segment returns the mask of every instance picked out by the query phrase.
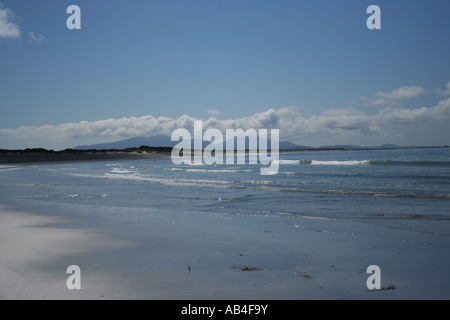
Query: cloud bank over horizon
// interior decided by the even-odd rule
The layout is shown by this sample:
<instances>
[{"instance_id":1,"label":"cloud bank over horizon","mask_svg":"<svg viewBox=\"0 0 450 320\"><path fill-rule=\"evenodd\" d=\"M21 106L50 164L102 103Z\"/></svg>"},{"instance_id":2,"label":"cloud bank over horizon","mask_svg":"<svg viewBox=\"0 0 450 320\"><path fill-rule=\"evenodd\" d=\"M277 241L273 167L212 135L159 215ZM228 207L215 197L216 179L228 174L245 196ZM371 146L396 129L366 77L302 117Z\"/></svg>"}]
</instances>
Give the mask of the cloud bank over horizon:
<instances>
[{"instance_id":1,"label":"cloud bank over horizon","mask_svg":"<svg viewBox=\"0 0 450 320\"><path fill-rule=\"evenodd\" d=\"M83 121L75 123L64 123L56 125L27 126L11 129L0 129L0 133L18 139L35 138L48 140L75 139L80 140L94 138L108 139L113 138L126 138L140 136L149 136L159 134L171 135L175 129L184 128L192 131L195 120L202 120L204 131L208 128L216 128L223 132L227 129L280 129L280 138L285 139L297 140L315 136L332 137L376 136L385 134L384 126L389 125L410 125L450 119L450 97L440 101L432 107L424 107L411 109L386 107L373 114L366 114L354 108L338 109L329 109L320 114L307 117L301 113L301 108L294 106L277 109L272 108L240 118L232 119L219 119L213 116L207 119L199 119L186 114L176 118L147 115L139 117L127 117L116 119L112 118L98 121Z\"/></svg>"}]
</instances>

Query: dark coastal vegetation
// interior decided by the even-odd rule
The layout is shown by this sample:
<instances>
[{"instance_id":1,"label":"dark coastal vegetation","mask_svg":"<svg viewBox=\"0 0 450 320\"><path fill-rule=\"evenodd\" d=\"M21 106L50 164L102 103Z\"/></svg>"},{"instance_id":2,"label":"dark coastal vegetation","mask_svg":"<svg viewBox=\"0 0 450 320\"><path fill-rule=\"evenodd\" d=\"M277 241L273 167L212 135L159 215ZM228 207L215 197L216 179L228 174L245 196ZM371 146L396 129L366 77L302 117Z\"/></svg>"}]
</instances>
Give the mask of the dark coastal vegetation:
<instances>
[{"instance_id":1,"label":"dark coastal vegetation","mask_svg":"<svg viewBox=\"0 0 450 320\"><path fill-rule=\"evenodd\" d=\"M115 153L113 152L122 153L158 153L171 152L172 148L170 147L157 147L141 146L137 148L115 149L104 149L100 150L94 149L85 150L71 149L67 149L59 151L49 150L42 148L31 148L16 150L12 150L0 149L0 154L55 154L94 154Z\"/></svg>"},{"instance_id":2,"label":"dark coastal vegetation","mask_svg":"<svg viewBox=\"0 0 450 320\"><path fill-rule=\"evenodd\" d=\"M21 150L10 150L0 149L0 164L12 164L52 162L85 161L118 160L156 158L169 156L172 149L171 147L155 147L141 146L137 148L115 149L105 149L101 150L93 149L87 150L67 149L59 151L49 150L41 148L29 148Z\"/></svg>"}]
</instances>

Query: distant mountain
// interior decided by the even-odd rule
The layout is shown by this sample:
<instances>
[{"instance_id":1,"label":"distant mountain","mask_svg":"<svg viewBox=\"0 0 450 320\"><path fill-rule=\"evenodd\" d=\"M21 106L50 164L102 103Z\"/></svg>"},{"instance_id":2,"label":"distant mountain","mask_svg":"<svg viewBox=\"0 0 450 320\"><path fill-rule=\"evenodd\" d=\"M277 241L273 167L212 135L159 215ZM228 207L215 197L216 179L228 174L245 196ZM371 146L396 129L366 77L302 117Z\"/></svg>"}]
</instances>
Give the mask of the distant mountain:
<instances>
[{"instance_id":1,"label":"distant mountain","mask_svg":"<svg viewBox=\"0 0 450 320\"><path fill-rule=\"evenodd\" d=\"M99 150L112 149L116 149L120 150L128 148L136 148L141 146L158 147L173 147L179 143L178 141L171 141L171 137L164 135L155 135L157 136L145 137L136 137L123 140L115 142L90 145L84 145L78 146L73 149L78 150L90 150L94 149ZM288 141L280 141L279 144L280 149L288 150L297 149L314 149L314 147L308 146L300 146L292 143ZM205 141L203 143L203 147L209 145L209 142ZM246 147L248 147L248 143L246 143Z\"/></svg>"},{"instance_id":2,"label":"distant mountain","mask_svg":"<svg viewBox=\"0 0 450 320\"><path fill-rule=\"evenodd\" d=\"M339 149L352 150L363 149L363 147L354 145L330 145L326 146L322 146L317 149Z\"/></svg>"},{"instance_id":3,"label":"distant mountain","mask_svg":"<svg viewBox=\"0 0 450 320\"><path fill-rule=\"evenodd\" d=\"M75 147L74 149L79 150L85 150L94 149L98 150L111 149L116 149L120 150L128 148L136 148L141 146L158 147L173 147L179 142L173 141L172 142L170 137L165 135L157 135L150 137L136 137L123 140L115 142L90 145L84 145Z\"/></svg>"},{"instance_id":4,"label":"distant mountain","mask_svg":"<svg viewBox=\"0 0 450 320\"><path fill-rule=\"evenodd\" d=\"M130 148L137 148L141 146L158 147L175 147L180 141L171 141L171 137L164 135L156 135L149 137L135 137L115 142L90 145L84 145L75 147L74 150L87 150L94 149L99 150L112 149L116 149L120 150ZM353 145L336 145L322 146L317 148L315 147L295 144L289 141L279 141L279 150L302 150L325 149L342 149L349 150L372 149L397 149L402 147L392 144L384 144L380 146L364 147ZM203 140L203 149L210 143ZM246 148L248 148L248 142L246 142ZM235 141L235 147L236 145L236 139Z\"/></svg>"},{"instance_id":5,"label":"distant mountain","mask_svg":"<svg viewBox=\"0 0 450 320\"><path fill-rule=\"evenodd\" d=\"M322 146L317 149L337 149L354 150L358 150L377 149L397 149L406 148L408 147L403 147L393 144L384 144L380 146L372 146L366 147L355 145L340 145Z\"/></svg>"},{"instance_id":6,"label":"distant mountain","mask_svg":"<svg viewBox=\"0 0 450 320\"><path fill-rule=\"evenodd\" d=\"M116 149L120 150L128 148L136 148L141 146L158 147L173 147L179 143L178 141L171 141L171 138L169 136L161 135L149 137L136 137L123 140L115 142L90 145L84 145L78 146L73 149L78 150L90 150L94 149L99 150L112 149ZM307 146L297 145L292 143L288 141L279 141L279 147L281 150L308 149L315 149L311 146ZM203 141L203 148L210 144L208 141ZM248 143L246 143L246 148L248 148ZM237 145L236 140L234 145Z\"/></svg>"},{"instance_id":7,"label":"distant mountain","mask_svg":"<svg viewBox=\"0 0 450 320\"><path fill-rule=\"evenodd\" d=\"M378 147L375 148L382 149L394 149L403 148L399 146L394 144L384 144Z\"/></svg>"}]
</instances>

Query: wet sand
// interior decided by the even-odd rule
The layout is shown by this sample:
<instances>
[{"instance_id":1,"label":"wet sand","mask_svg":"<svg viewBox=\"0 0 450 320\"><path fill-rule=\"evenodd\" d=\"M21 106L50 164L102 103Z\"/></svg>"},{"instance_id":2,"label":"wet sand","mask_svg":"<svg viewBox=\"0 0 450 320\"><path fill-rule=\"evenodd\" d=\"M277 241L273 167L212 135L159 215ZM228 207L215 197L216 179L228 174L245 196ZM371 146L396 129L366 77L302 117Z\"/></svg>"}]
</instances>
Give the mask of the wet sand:
<instances>
[{"instance_id":1,"label":"wet sand","mask_svg":"<svg viewBox=\"0 0 450 320\"><path fill-rule=\"evenodd\" d=\"M411 232L394 232L372 225L325 219L268 217L212 215L189 213L130 210L127 214L127 221L119 224L100 219L82 219L60 213L66 207L46 204L36 208L0 206L0 299L239 299L273 299L277 300L332 299L449 299L450 289L447 273L449 250L445 243L429 243L428 234L409 239ZM381 269L381 290L369 290L366 285L368 265L377 264ZM78 265L81 269L81 290L69 290L66 285L68 265ZM146 218L144 223L140 218L145 212Z\"/></svg>"}]
</instances>

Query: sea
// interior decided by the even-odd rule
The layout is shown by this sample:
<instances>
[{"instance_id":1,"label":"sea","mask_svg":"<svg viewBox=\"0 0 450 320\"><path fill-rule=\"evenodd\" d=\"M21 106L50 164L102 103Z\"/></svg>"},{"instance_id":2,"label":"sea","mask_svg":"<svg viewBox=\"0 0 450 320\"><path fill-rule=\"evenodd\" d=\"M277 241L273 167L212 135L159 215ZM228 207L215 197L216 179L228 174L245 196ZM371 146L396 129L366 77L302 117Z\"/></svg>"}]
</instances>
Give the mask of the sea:
<instances>
[{"instance_id":1,"label":"sea","mask_svg":"<svg viewBox=\"0 0 450 320\"><path fill-rule=\"evenodd\" d=\"M422 148L414 149L297 152L280 153L278 175L261 175L259 164L187 165L175 165L170 158L141 160L81 162L23 166L0 169L0 203L25 205L36 208L41 204L64 204L66 208L84 208L83 215L88 215L86 208L98 208L93 212L104 212L108 219L126 219L127 212L132 209L149 209L161 212L197 212L205 215L279 217L305 217L313 219L328 219L378 225L387 228L426 233L443 237L450 247L450 148ZM108 209L121 212L120 216L107 214Z\"/></svg>"}]
</instances>

